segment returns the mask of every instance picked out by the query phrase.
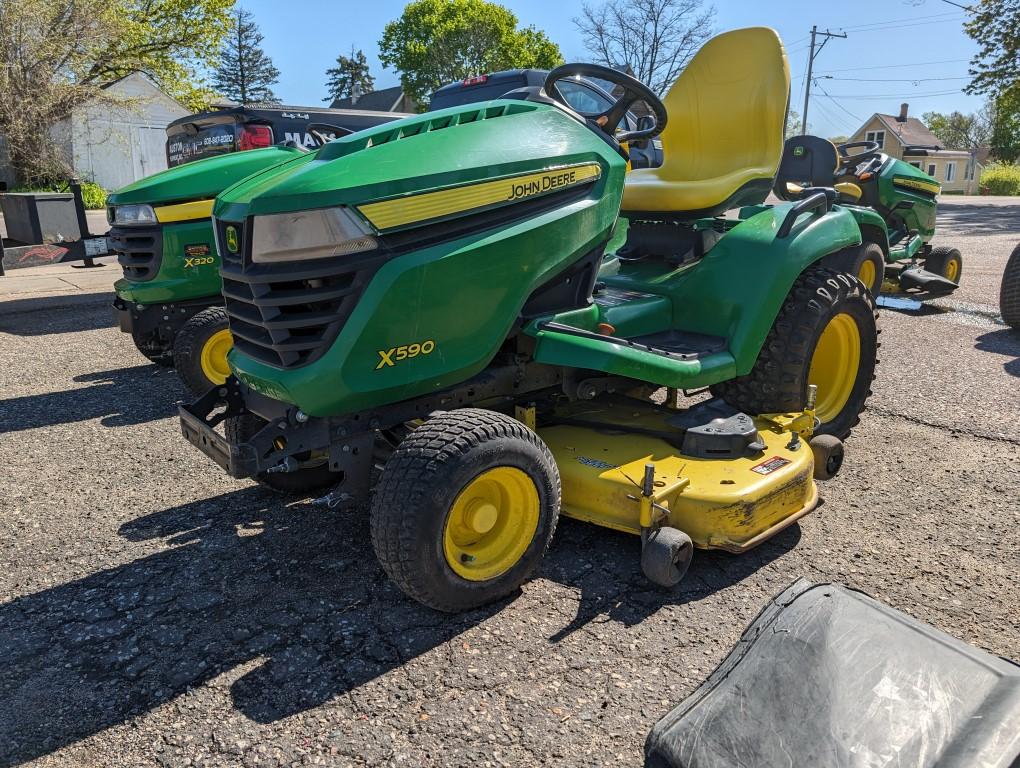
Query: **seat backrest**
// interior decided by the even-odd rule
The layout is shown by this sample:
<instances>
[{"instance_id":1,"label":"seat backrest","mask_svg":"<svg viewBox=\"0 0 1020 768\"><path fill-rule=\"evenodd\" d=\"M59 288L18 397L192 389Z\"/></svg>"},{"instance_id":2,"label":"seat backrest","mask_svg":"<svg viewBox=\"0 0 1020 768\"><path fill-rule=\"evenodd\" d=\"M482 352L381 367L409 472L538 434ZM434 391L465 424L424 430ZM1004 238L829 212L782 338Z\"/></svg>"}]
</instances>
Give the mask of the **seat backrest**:
<instances>
[{"instance_id":1,"label":"seat backrest","mask_svg":"<svg viewBox=\"0 0 1020 768\"><path fill-rule=\"evenodd\" d=\"M780 162L790 86L789 66L781 41L774 30L762 26L724 32L708 41L691 60L664 99L669 121L662 135L664 161L658 176L665 181L697 181L736 175L768 178L769 182L759 200L764 200Z\"/></svg>"},{"instance_id":2,"label":"seat backrest","mask_svg":"<svg viewBox=\"0 0 1020 768\"><path fill-rule=\"evenodd\" d=\"M832 187L835 180L835 174L839 166L839 154L833 143L823 138L805 135L792 137L785 142L782 158L774 185L774 193L782 199L793 199L799 192L786 186L790 184L801 187Z\"/></svg>"}]
</instances>

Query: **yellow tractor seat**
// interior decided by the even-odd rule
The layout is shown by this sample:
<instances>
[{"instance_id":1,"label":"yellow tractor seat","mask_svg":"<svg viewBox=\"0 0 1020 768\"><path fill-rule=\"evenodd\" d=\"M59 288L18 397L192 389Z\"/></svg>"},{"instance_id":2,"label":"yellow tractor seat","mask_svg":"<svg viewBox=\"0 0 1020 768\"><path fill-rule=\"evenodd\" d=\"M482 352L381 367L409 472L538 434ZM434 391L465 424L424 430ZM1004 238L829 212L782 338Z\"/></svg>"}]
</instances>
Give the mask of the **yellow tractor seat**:
<instances>
[{"instance_id":1,"label":"yellow tractor seat","mask_svg":"<svg viewBox=\"0 0 1020 768\"><path fill-rule=\"evenodd\" d=\"M714 215L738 206L761 203L766 199L780 162L790 85L789 65L781 42L774 29L758 27L729 31L710 40L697 53L663 99L670 118L661 136L665 162L658 168L636 169L626 176L622 208L625 214L644 214L652 218L692 218Z\"/></svg>"}]
</instances>

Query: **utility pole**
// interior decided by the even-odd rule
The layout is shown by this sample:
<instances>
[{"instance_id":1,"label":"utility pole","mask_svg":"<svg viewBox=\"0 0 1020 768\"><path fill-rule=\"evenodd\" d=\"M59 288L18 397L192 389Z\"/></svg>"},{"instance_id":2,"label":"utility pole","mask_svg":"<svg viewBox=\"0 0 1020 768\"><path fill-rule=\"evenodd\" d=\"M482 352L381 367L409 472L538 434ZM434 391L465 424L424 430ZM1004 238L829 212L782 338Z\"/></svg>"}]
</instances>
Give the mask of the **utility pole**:
<instances>
[{"instance_id":1,"label":"utility pole","mask_svg":"<svg viewBox=\"0 0 1020 768\"><path fill-rule=\"evenodd\" d=\"M808 123L807 120L813 67L813 63L816 57L831 38L847 38L846 33L832 33L827 29L823 32L818 32L817 25L813 25L811 32L811 38L810 51L805 84L805 90L804 105L802 119L802 135L806 135ZM824 38L816 50L816 36L822 36Z\"/></svg>"}]
</instances>

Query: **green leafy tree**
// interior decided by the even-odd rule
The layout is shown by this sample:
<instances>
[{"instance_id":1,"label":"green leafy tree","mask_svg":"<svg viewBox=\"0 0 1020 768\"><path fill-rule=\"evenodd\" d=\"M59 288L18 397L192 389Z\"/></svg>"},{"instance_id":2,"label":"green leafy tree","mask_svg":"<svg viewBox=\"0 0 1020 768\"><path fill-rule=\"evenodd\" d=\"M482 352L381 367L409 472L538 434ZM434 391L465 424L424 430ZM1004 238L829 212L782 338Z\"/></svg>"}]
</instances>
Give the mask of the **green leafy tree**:
<instances>
[{"instance_id":1,"label":"green leafy tree","mask_svg":"<svg viewBox=\"0 0 1020 768\"><path fill-rule=\"evenodd\" d=\"M994 158L1009 163L1015 163L1020 161L1020 86L1006 91L997 97L994 103L990 142L991 153Z\"/></svg>"},{"instance_id":2,"label":"green leafy tree","mask_svg":"<svg viewBox=\"0 0 1020 768\"><path fill-rule=\"evenodd\" d=\"M923 114L922 120L941 143L944 148L971 150L988 146L991 133L991 121L988 109L971 114L964 114L958 111L948 113L928 112Z\"/></svg>"},{"instance_id":3,"label":"green leafy tree","mask_svg":"<svg viewBox=\"0 0 1020 768\"><path fill-rule=\"evenodd\" d=\"M279 72L261 46L264 38L249 11L240 9L234 13L229 34L226 39L219 64L214 75L213 85L223 95L242 104L253 103L278 103L278 99L270 87L278 82Z\"/></svg>"},{"instance_id":4,"label":"green leafy tree","mask_svg":"<svg viewBox=\"0 0 1020 768\"><path fill-rule=\"evenodd\" d=\"M597 62L609 66L628 65L636 78L645 83L658 94L664 94L704 42L713 35L712 24L715 12L713 7L704 8L701 0L609 0L598 6L584 4L581 16L572 20L581 33L587 48Z\"/></svg>"},{"instance_id":5,"label":"green leafy tree","mask_svg":"<svg viewBox=\"0 0 1020 768\"><path fill-rule=\"evenodd\" d=\"M381 62L399 72L404 92L424 108L435 89L452 81L483 73L515 68L551 68L562 62L560 50L544 33L532 27L518 28L518 18L506 7L484 0L415 0L406 6L400 18L387 24L379 44Z\"/></svg>"},{"instance_id":6,"label":"green leafy tree","mask_svg":"<svg viewBox=\"0 0 1020 768\"><path fill-rule=\"evenodd\" d=\"M835 136L829 137L829 141L838 147L840 145L849 142L850 137L843 135L839 135Z\"/></svg>"},{"instance_id":7,"label":"green leafy tree","mask_svg":"<svg viewBox=\"0 0 1020 768\"><path fill-rule=\"evenodd\" d=\"M202 106L211 94L201 74L204 66L211 64L229 26L230 0L0 0L0 133L5 139L11 164L22 183L39 184L66 176L70 170L67 157L62 157L48 130L78 108L131 106L128 101L112 93L107 87L131 72L142 71L169 94L191 108Z\"/></svg>"},{"instance_id":8,"label":"green leafy tree","mask_svg":"<svg viewBox=\"0 0 1020 768\"><path fill-rule=\"evenodd\" d=\"M971 62L970 73L973 79L966 89L970 93L999 94L1015 86L1020 80L1020 0L982 0L970 6L971 16L964 26L966 32L979 45L979 52Z\"/></svg>"},{"instance_id":9,"label":"green leafy tree","mask_svg":"<svg viewBox=\"0 0 1020 768\"><path fill-rule=\"evenodd\" d=\"M337 66L326 71L328 79L327 84L328 95L323 101L330 102L351 96L357 87L361 93L367 93L373 90L375 82L369 71L369 67L364 52L360 49L356 51L352 46L350 56L338 55L337 60Z\"/></svg>"}]
</instances>

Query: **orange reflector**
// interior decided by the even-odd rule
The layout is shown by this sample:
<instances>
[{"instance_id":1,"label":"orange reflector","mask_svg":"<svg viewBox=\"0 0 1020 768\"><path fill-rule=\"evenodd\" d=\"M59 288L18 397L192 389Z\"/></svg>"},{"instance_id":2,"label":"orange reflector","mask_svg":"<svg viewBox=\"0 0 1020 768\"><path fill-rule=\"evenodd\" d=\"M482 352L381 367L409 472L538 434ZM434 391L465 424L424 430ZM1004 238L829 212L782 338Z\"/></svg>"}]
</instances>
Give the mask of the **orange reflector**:
<instances>
[{"instance_id":1,"label":"orange reflector","mask_svg":"<svg viewBox=\"0 0 1020 768\"><path fill-rule=\"evenodd\" d=\"M610 324L606 323L599 323L598 328L598 334L610 336L614 334L616 330L615 327Z\"/></svg>"}]
</instances>

